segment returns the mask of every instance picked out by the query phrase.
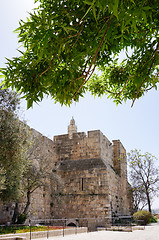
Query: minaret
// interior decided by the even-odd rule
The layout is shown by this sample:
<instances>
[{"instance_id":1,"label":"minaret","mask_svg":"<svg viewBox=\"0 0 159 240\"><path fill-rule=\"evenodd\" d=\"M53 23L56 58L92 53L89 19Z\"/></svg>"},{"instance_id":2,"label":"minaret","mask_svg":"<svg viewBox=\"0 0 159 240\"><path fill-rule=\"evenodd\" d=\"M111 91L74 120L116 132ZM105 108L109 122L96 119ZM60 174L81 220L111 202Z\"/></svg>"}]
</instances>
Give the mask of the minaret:
<instances>
[{"instance_id":1,"label":"minaret","mask_svg":"<svg viewBox=\"0 0 159 240\"><path fill-rule=\"evenodd\" d=\"M70 122L70 125L68 127L68 135L69 139L72 139L73 137L73 133L77 133L77 126L75 125L75 121L73 117L72 118Z\"/></svg>"}]
</instances>

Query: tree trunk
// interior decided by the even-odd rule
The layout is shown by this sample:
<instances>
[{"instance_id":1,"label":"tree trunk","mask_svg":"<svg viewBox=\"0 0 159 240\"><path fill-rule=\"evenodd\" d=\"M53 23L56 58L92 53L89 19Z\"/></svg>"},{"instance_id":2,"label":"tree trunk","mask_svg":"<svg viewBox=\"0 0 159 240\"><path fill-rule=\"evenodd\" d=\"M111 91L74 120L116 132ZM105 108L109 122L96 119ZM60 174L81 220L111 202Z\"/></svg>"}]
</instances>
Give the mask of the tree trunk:
<instances>
[{"instance_id":1,"label":"tree trunk","mask_svg":"<svg viewBox=\"0 0 159 240\"><path fill-rule=\"evenodd\" d=\"M27 202L24 210L23 213L24 214L26 215L31 202L30 203L31 196L31 192L29 191L27 191Z\"/></svg>"},{"instance_id":2,"label":"tree trunk","mask_svg":"<svg viewBox=\"0 0 159 240\"><path fill-rule=\"evenodd\" d=\"M152 211L151 210L151 205L149 193L146 189L147 202L148 204L148 210L151 214Z\"/></svg>"},{"instance_id":3,"label":"tree trunk","mask_svg":"<svg viewBox=\"0 0 159 240\"><path fill-rule=\"evenodd\" d=\"M14 213L12 219L12 223L15 224L18 218L19 214L19 206L17 201L15 204Z\"/></svg>"}]
</instances>

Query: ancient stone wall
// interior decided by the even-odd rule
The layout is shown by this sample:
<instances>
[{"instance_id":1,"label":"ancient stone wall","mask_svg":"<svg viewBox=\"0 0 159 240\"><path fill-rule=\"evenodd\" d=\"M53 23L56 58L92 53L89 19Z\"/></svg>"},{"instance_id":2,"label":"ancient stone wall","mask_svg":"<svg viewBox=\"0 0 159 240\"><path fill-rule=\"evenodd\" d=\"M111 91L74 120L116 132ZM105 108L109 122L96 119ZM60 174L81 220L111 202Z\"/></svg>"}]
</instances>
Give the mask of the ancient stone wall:
<instances>
[{"instance_id":1,"label":"ancient stone wall","mask_svg":"<svg viewBox=\"0 0 159 240\"><path fill-rule=\"evenodd\" d=\"M112 146L112 144L108 139L101 131L100 134L100 156L105 163L106 164L108 164L112 166L113 164ZM92 134L91 131L90 133Z\"/></svg>"},{"instance_id":2,"label":"ancient stone wall","mask_svg":"<svg viewBox=\"0 0 159 240\"><path fill-rule=\"evenodd\" d=\"M5 224L9 223L12 217L13 213L13 211L14 207L12 203L9 203L7 204L1 201L0 202L0 224Z\"/></svg>"},{"instance_id":3,"label":"ancient stone wall","mask_svg":"<svg viewBox=\"0 0 159 240\"><path fill-rule=\"evenodd\" d=\"M54 164L56 160L56 156L53 145L53 141L50 139L44 136L40 133L33 129L31 129L31 136L32 136L30 140L31 141L31 145L29 149L30 157L29 161L32 161L34 166L36 166L38 172L39 171L43 173L44 179L40 180L44 183L40 184L43 186L37 188L31 195L31 202L28 213L28 218L34 219L43 218L41 219L49 218L50 216L50 204L51 200L50 191L50 180L46 177L44 176L49 176L49 174L52 174L52 170L54 166ZM26 194L25 194L21 203L21 209L24 209L24 207L26 203Z\"/></svg>"},{"instance_id":4,"label":"ancient stone wall","mask_svg":"<svg viewBox=\"0 0 159 240\"><path fill-rule=\"evenodd\" d=\"M85 133L81 132L82 133L74 133L72 139L70 139L68 134L64 135L56 136L54 138L55 150L58 157L58 160L62 161L65 160L76 160L81 159L96 158L100 157L100 147L99 149L100 142L99 135L100 137L100 132L96 131L96 136L97 137L93 138L91 133L90 136L88 131L88 138Z\"/></svg>"},{"instance_id":5,"label":"ancient stone wall","mask_svg":"<svg viewBox=\"0 0 159 240\"><path fill-rule=\"evenodd\" d=\"M119 140L113 141L113 145L99 130L94 131L89 131L87 134L83 133L74 132L70 139L68 134L54 137L54 144L55 150L58 156L56 166L56 170L63 180L65 186L62 188L56 186L52 187L53 205L51 211L52 216L55 217L60 216L61 218L66 217L74 218L79 217L101 217L105 216L109 217L113 216L126 215L130 215L128 191L127 173L126 152L123 146Z\"/></svg>"},{"instance_id":6,"label":"ancient stone wall","mask_svg":"<svg viewBox=\"0 0 159 240\"><path fill-rule=\"evenodd\" d=\"M68 134L55 136L53 141L43 136L35 130L31 129L31 139L32 143L28 151L30 151L30 159L37 168L48 169L49 173L49 178L46 179L46 184L37 189L31 196L31 203L29 209L28 215L30 219L70 218L74 219L79 218L109 217L121 215L129 215L131 208L131 197L129 193L130 186L127 181L127 171L126 152L120 140L114 140L112 144L103 133L98 130L88 132L87 134L83 132L78 132L73 118L68 128ZM0 204L0 213L3 212L0 216L0 223L10 221L13 213L14 204L10 205ZM23 209L26 202L26 195L24 195L20 207Z\"/></svg>"},{"instance_id":7,"label":"ancient stone wall","mask_svg":"<svg viewBox=\"0 0 159 240\"><path fill-rule=\"evenodd\" d=\"M29 146L26 156L28 161L32 162L32 163L38 171L40 168L43 169L48 172L52 173L52 170L54 166L54 162L56 161L56 155L53 146L53 141L44 136L40 133L28 127L28 133L29 143L27 147ZM49 193L50 191L51 193L50 186L50 182L47 178L45 185L45 188L41 187L35 190L31 195L31 203L29 207L28 216L28 218L34 219L43 218L49 218L50 216L50 207L51 197ZM7 222L11 222L12 217L14 212L15 204L15 202L11 203L10 203L4 202L6 203L0 203L0 224L3 224ZM24 209L26 204L27 199L26 196L26 191L25 191L20 201L19 206L19 210L21 213Z\"/></svg>"},{"instance_id":8,"label":"ancient stone wall","mask_svg":"<svg viewBox=\"0 0 159 240\"><path fill-rule=\"evenodd\" d=\"M53 205L51 210L52 217L57 218L55 217L66 218L64 217L71 218L100 217L110 214L110 208L109 204L107 205L109 202L108 187L107 172L106 168L93 168L95 167L87 169L84 166L84 168L81 161L81 167L76 168L72 168L72 165L70 164L71 167L65 171L65 168L61 167L58 172L65 181L64 189L57 188L55 185L52 192ZM87 162L87 167L89 164Z\"/></svg>"},{"instance_id":9,"label":"ancient stone wall","mask_svg":"<svg viewBox=\"0 0 159 240\"><path fill-rule=\"evenodd\" d=\"M120 176L119 189L120 206L120 210L122 214L122 215L126 215L130 214L130 205L129 200L130 202L129 195L130 195L129 192L130 191L127 178L127 164L126 155L126 151L121 142L119 141L121 140L113 140L113 167L116 173Z\"/></svg>"}]
</instances>

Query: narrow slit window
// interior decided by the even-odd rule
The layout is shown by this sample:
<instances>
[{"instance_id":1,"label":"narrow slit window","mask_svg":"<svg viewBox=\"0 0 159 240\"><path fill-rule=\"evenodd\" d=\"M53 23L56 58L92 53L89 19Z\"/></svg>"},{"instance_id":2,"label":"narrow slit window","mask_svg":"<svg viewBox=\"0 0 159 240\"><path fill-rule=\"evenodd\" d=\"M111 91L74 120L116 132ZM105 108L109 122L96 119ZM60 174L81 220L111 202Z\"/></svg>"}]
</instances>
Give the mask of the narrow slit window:
<instances>
[{"instance_id":1,"label":"narrow slit window","mask_svg":"<svg viewBox=\"0 0 159 240\"><path fill-rule=\"evenodd\" d=\"M84 189L84 179L82 177L81 182L81 188L83 192Z\"/></svg>"}]
</instances>

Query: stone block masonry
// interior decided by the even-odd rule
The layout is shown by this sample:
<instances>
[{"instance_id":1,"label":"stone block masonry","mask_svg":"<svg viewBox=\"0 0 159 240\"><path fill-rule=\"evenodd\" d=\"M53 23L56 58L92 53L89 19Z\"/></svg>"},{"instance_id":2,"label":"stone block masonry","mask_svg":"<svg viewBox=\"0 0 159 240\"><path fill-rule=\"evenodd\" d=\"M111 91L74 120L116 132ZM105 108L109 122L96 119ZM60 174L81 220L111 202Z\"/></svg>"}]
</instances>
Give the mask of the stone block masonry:
<instances>
[{"instance_id":1,"label":"stone block masonry","mask_svg":"<svg viewBox=\"0 0 159 240\"><path fill-rule=\"evenodd\" d=\"M77 128L74 119L72 119L68 128L68 134L54 136L53 141L44 137L33 129L33 134L39 136L39 146L38 153L36 150L33 158L38 160L38 156L36 159L36 154L43 156L51 161L51 174L57 177L58 181L54 181L53 178L48 179L49 183L49 189L40 188L33 194L31 204L28 215L32 219L46 218L51 219L62 219L69 218L73 219L80 218L100 218L124 215L131 215L131 200L130 187L127 180L127 171L126 152L120 140L114 140L111 142L103 134L100 130L90 131L87 134L83 132L77 132ZM94 221L95 228L97 224Z\"/></svg>"},{"instance_id":2,"label":"stone block masonry","mask_svg":"<svg viewBox=\"0 0 159 240\"><path fill-rule=\"evenodd\" d=\"M57 186L52 183L52 200L54 204L51 209L51 214L52 218L76 218L85 217L89 218L100 217L109 217L123 215L129 215L131 210L130 201L130 195L128 192L127 169L126 152L120 140L114 140L112 144L103 134L100 130L90 131L86 134L82 132L77 132L77 128L73 119L68 128L68 134L57 136L54 137L54 148L57 154L56 171L64 181L64 187ZM71 131L71 137L69 136Z\"/></svg>"}]
</instances>

